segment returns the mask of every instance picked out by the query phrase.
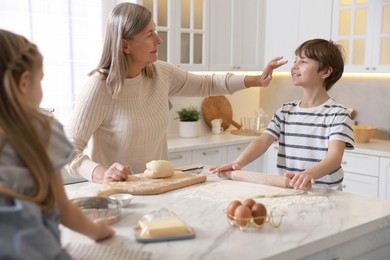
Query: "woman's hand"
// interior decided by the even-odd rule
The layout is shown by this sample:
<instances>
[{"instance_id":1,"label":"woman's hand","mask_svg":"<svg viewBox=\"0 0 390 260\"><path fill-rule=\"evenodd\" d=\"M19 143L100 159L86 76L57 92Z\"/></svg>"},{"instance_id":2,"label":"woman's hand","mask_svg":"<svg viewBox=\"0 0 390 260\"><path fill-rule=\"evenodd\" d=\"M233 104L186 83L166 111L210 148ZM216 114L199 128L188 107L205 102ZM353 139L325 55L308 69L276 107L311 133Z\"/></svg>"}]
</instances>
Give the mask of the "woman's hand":
<instances>
[{"instance_id":1,"label":"woman's hand","mask_svg":"<svg viewBox=\"0 0 390 260\"><path fill-rule=\"evenodd\" d=\"M281 56L273 59L268 63L266 67L263 71L262 75L256 76L246 76L244 82L245 86L247 87L251 87L258 86L267 87L272 79L272 76L273 70L278 68L283 65L284 65L289 61L285 60L281 60L284 58Z\"/></svg>"},{"instance_id":2,"label":"woman's hand","mask_svg":"<svg viewBox=\"0 0 390 260\"><path fill-rule=\"evenodd\" d=\"M278 68L283 65L284 65L289 61L285 60L281 60L284 58L281 56L279 57L277 57L271 60L263 71L262 75L260 77L259 82L260 80L260 85L264 87L268 86L271 80L272 80L272 76L273 70Z\"/></svg>"},{"instance_id":3,"label":"woman's hand","mask_svg":"<svg viewBox=\"0 0 390 260\"><path fill-rule=\"evenodd\" d=\"M123 181L127 180L128 176L132 174L132 171L130 166L125 166L117 162L113 164L104 172L103 181L103 182L112 181Z\"/></svg>"},{"instance_id":4,"label":"woman's hand","mask_svg":"<svg viewBox=\"0 0 390 260\"><path fill-rule=\"evenodd\" d=\"M297 189L306 190L310 190L313 183L314 184L315 183L315 179L310 175L306 173L303 172L301 173L287 172L283 175L285 176L291 180L289 184L289 186L297 190Z\"/></svg>"}]
</instances>

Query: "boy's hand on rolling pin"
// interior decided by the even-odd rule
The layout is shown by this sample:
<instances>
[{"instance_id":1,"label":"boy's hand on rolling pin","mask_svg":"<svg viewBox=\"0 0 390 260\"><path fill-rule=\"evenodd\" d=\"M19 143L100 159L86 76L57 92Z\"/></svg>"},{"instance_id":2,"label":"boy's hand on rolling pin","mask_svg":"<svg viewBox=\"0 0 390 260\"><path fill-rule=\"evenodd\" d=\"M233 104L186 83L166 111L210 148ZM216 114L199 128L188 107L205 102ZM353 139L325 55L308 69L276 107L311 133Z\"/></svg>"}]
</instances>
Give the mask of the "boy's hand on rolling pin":
<instances>
[{"instance_id":1,"label":"boy's hand on rolling pin","mask_svg":"<svg viewBox=\"0 0 390 260\"><path fill-rule=\"evenodd\" d=\"M228 171L241 170L241 167L236 163L231 163L220 166L212 167L211 168L210 166L209 171L211 171L211 173L216 174L219 172Z\"/></svg>"},{"instance_id":2,"label":"boy's hand on rolling pin","mask_svg":"<svg viewBox=\"0 0 390 260\"><path fill-rule=\"evenodd\" d=\"M314 184L315 183L315 179L310 175L306 173L299 173L291 172L287 172L283 175L285 176L291 180L289 185L290 185L291 188L305 190L310 190L313 183Z\"/></svg>"},{"instance_id":3,"label":"boy's hand on rolling pin","mask_svg":"<svg viewBox=\"0 0 390 260\"><path fill-rule=\"evenodd\" d=\"M236 163L228 163L230 164L221 165L223 166L213 167L209 168L210 172L214 174L221 178L228 179L232 179L232 175L231 177L232 171L239 170L241 170L241 167Z\"/></svg>"}]
</instances>

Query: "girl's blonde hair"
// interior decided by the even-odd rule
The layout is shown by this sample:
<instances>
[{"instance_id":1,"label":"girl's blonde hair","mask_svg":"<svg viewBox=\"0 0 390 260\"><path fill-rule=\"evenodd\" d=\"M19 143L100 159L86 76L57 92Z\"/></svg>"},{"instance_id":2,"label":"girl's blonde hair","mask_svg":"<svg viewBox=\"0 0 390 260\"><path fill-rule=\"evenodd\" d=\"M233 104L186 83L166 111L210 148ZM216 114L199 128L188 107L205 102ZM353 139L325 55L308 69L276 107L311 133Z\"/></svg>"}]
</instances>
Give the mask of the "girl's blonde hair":
<instances>
[{"instance_id":1,"label":"girl's blonde hair","mask_svg":"<svg viewBox=\"0 0 390 260\"><path fill-rule=\"evenodd\" d=\"M0 154L4 148L5 144L9 145L13 148L20 160L29 171L35 183L35 189L32 194L20 194L0 183L0 193L11 197L36 203L44 210L52 210L55 204L55 196L53 188L54 176L54 169L46 150L51 131L50 128L51 118L34 107L21 96L19 85L20 78L23 73L27 71L38 77L37 71L42 65L42 57L36 46L30 42L24 37L5 30L0 30L0 142Z\"/></svg>"},{"instance_id":2,"label":"girl's blonde hair","mask_svg":"<svg viewBox=\"0 0 390 260\"><path fill-rule=\"evenodd\" d=\"M131 40L148 25L152 18L152 14L148 9L141 5L130 3L121 3L114 8L108 19L104 44L101 58L97 68L89 73L90 76L97 72L101 74L106 81L107 88L110 94L115 98L120 92L125 78L127 77L128 67L126 56L122 49L122 39ZM150 78L153 78L154 74L153 64L148 64L142 71L143 75Z\"/></svg>"}]
</instances>

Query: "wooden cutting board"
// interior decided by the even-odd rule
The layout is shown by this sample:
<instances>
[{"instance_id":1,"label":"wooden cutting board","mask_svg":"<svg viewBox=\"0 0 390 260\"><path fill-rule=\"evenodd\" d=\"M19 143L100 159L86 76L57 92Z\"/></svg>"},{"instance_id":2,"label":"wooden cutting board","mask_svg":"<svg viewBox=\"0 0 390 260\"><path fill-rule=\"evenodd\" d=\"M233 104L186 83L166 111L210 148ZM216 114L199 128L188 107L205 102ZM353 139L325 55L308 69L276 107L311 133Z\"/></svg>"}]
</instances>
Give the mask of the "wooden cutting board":
<instances>
[{"instance_id":1,"label":"wooden cutting board","mask_svg":"<svg viewBox=\"0 0 390 260\"><path fill-rule=\"evenodd\" d=\"M121 182L106 182L102 184L102 190L98 192L97 196L109 196L113 194L120 193L129 193L135 195L151 195L160 194L165 192L182 188L190 186L196 184L201 183L206 181L206 176L201 174L192 173L186 172L176 171L173 176L168 178L154 179L149 178L144 174L138 174L129 176L128 180Z\"/></svg>"},{"instance_id":2,"label":"wooden cutting board","mask_svg":"<svg viewBox=\"0 0 390 260\"><path fill-rule=\"evenodd\" d=\"M203 117L207 125L211 128L211 121L218 118L222 119L222 127L226 130L232 123L238 129L242 126L233 120L233 114L232 107L228 99L224 96L211 96L206 98L205 98L202 104Z\"/></svg>"}]
</instances>

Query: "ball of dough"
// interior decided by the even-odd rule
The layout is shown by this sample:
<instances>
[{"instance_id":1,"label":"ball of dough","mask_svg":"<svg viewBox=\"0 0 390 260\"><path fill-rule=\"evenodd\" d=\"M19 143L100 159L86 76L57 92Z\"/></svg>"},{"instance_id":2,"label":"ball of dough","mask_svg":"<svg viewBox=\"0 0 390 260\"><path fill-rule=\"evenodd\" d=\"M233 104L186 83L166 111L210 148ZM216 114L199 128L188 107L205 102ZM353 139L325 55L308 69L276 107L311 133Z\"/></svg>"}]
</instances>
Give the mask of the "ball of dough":
<instances>
[{"instance_id":1,"label":"ball of dough","mask_svg":"<svg viewBox=\"0 0 390 260\"><path fill-rule=\"evenodd\" d=\"M149 178L165 178L173 176L175 167L174 164L169 161L163 160L152 160L146 164L146 170L144 171L145 175Z\"/></svg>"}]
</instances>

